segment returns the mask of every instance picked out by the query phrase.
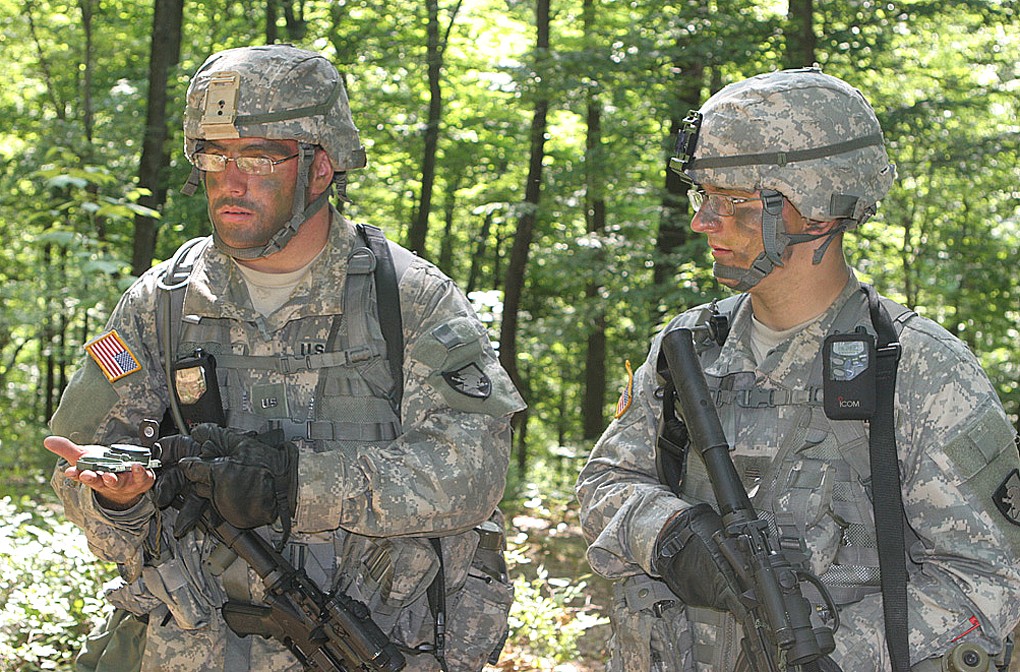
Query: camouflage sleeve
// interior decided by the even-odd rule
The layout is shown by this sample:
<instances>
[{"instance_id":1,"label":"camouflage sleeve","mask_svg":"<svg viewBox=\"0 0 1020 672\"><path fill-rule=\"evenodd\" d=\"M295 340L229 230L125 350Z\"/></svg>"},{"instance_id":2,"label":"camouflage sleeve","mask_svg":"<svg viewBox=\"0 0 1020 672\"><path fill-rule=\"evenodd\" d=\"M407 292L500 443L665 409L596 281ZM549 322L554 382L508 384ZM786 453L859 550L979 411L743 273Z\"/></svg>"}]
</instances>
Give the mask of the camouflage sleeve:
<instances>
[{"instance_id":1,"label":"camouflage sleeve","mask_svg":"<svg viewBox=\"0 0 1020 672\"><path fill-rule=\"evenodd\" d=\"M908 616L910 648L913 662L938 656L960 641L975 642L994 654L1002 649L1004 639L1020 618L1020 502L1001 511L1003 487L1017 477L1018 455L1013 431L990 384L975 358L961 343L928 320L911 319L901 337L904 356L899 365L896 400L897 436L907 520L921 541L909 548ZM842 626L837 636L836 659L845 670L889 669L880 595L874 595L841 611Z\"/></svg>"},{"instance_id":2,"label":"camouflage sleeve","mask_svg":"<svg viewBox=\"0 0 1020 672\"><path fill-rule=\"evenodd\" d=\"M138 280L122 297L112 314L101 337L114 332L128 354L118 353L121 369L114 371L101 367L96 358L87 354L72 377L50 422L50 431L80 444L108 445L115 442L138 443L138 423L145 418L162 418L166 405L163 378L158 353L149 346L155 343L154 304L154 275L151 271ZM63 503L66 517L85 532L91 549L101 559L141 568L140 546L154 512L154 505L145 497L132 509L125 511L108 511L98 504L91 489L64 477L63 471L68 465L59 460L50 483Z\"/></svg>"},{"instance_id":3,"label":"camouflage sleeve","mask_svg":"<svg viewBox=\"0 0 1020 672\"><path fill-rule=\"evenodd\" d=\"M338 519L342 528L367 536L443 534L469 529L488 518L503 497L510 450L510 415L526 406L497 359L484 328L461 291L434 267L418 259L401 278L401 308L405 340L402 435L383 449L353 454L341 452L303 453L299 462L299 491L295 523L303 531L333 529Z\"/></svg>"},{"instance_id":4,"label":"camouflage sleeve","mask_svg":"<svg viewBox=\"0 0 1020 672\"><path fill-rule=\"evenodd\" d=\"M580 473L576 488L583 530L589 542L588 559L593 569L601 575L612 579L644 572L657 575L651 565L655 542L661 528L668 519L687 505L659 482L655 466L655 445L661 402L655 396L658 380L656 365L661 335L654 341L647 359L635 372L632 402L622 414L613 421L595 445L587 463Z\"/></svg>"}]
</instances>

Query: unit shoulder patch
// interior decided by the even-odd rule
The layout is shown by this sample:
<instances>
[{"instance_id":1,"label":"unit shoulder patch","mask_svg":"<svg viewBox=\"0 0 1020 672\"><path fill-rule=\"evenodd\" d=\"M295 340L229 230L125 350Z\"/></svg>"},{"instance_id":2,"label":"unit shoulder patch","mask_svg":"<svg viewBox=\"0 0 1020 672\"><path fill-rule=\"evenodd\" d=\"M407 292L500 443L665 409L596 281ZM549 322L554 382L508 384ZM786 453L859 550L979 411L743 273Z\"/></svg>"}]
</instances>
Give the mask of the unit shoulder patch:
<instances>
[{"instance_id":1,"label":"unit shoulder patch","mask_svg":"<svg viewBox=\"0 0 1020 672\"><path fill-rule=\"evenodd\" d=\"M455 392L474 398L487 399L492 393L492 381L476 363L472 362L455 370L442 372L443 377Z\"/></svg>"},{"instance_id":2,"label":"unit shoulder patch","mask_svg":"<svg viewBox=\"0 0 1020 672\"><path fill-rule=\"evenodd\" d=\"M142 370L142 366L123 340L114 329L84 345L85 349L100 368L110 383Z\"/></svg>"},{"instance_id":3,"label":"unit shoulder patch","mask_svg":"<svg viewBox=\"0 0 1020 672\"><path fill-rule=\"evenodd\" d=\"M993 501L1002 514L1011 522L1016 525L1020 526L1020 470L1014 468L1010 473L1003 481L993 495Z\"/></svg>"}]
</instances>

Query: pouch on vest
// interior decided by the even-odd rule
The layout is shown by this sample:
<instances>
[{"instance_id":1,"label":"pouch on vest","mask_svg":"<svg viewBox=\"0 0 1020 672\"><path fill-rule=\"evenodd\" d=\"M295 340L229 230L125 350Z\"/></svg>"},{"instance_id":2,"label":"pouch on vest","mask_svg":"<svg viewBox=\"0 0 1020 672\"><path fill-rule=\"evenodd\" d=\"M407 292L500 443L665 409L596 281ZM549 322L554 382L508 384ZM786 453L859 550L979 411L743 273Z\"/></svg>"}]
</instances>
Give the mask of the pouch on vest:
<instances>
[{"instance_id":1,"label":"pouch on vest","mask_svg":"<svg viewBox=\"0 0 1020 672\"><path fill-rule=\"evenodd\" d=\"M173 363L174 379L174 390L179 398L181 415L189 430L199 423L212 422L220 426L227 426L217 377L215 357L200 349L196 349L192 356L180 359Z\"/></svg>"}]
</instances>

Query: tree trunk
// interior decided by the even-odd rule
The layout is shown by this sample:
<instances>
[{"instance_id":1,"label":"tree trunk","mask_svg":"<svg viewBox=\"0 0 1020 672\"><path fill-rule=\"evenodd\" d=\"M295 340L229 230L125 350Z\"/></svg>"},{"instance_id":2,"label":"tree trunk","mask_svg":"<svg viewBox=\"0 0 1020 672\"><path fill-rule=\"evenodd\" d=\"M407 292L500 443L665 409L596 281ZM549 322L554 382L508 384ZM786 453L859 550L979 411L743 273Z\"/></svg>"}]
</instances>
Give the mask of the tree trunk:
<instances>
[{"instance_id":1,"label":"tree trunk","mask_svg":"<svg viewBox=\"0 0 1020 672\"><path fill-rule=\"evenodd\" d=\"M474 253L471 258L471 264L465 293L469 294L477 289L480 279L482 262L486 253L486 249L488 244L492 222L495 214L494 210L489 209L485 215L481 229L476 239L476 244Z\"/></svg>"},{"instance_id":2,"label":"tree trunk","mask_svg":"<svg viewBox=\"0 0 1020 672\"><path fill-rule=\"evenodd\" d=\"M283 10L285 18L288 40L293 43L299 43L306 37L308 30L308 22L305 16L305 6L303 0L296 0L296 3L289 0L284 0L283 5ZM295 11L295 3L297 7L297 11Z\"/></svg>"},{"instance_id":3,"label":"tree trunk","mask_svg":"<svg viewBox=\"0 0 1020 672\"><path fill-rule=\"evenodd\" d=\"M540 200L545 138L549 101L543 97L536 101L530 133L530 156L525 198L518 221L505 276L505 292L500 341L500 361L519 387L520 378L516 364L516 341L521 298L523 290L529 253ZM547 4L549 0L539 0L539 4Z\"/></svg>"},{"instance_id":4,"label":"tree trunk","mask_svg":"<svg viewBox=\"0 0 1020 672\"><path fill-rule=\"evenodd\" d=\"M436 157L442 112L441 70L443 58L439 35L439 13L438 0L426 0L425 4L428 12L427 35L427 52L426 61L430 95L427 124L425 130L420 199L408 232L408 248L426 258L425 246L435 178Z\"/></svg>"},{"instance_id":5,"label":"tree trunk","mask_svg":"<svg viewBox=\"0 0 1020 672\"><path fill-rule=\"evenodd\" d=\"M549 105L544 82L539 82L530 133L530 157L524 204L522 205L505 277L505 290L503 312L500 334L500 361L519 390L524 389L517 364L517 336L520 306L525 274L541 193L544 150ZM541 76L548 65L550 18L550 0L537 0L536 15L537 44L535 69ZM526 435L527 410L515 416L515 425L519 433L518 454L518 464L523 475L527 462L527 449L522 439Z\"/></svg>"},{"instance_id":6,"label":"tree trunk","mask_svg":"<svg viewBox=\"0 0 1020 672\"><path fill-rule=\"evenodd\" d=\"M180 54L184 0L155 0L149 71L149 92L147 104L146 126L139 169L139 186L151 192L138 200L140 204L153 210L159 210L165 202L167 189L164 172L170 161L167 139L169 133L167 125L167 85L170 72L179 62ZM155 251L157 235L157 223L154 218L139 214L135 218L135 231L131 271L136 275L140 275L150 267Z\"/></svg>"},{"instance_id":7,"label":"tree trunk","mask_svg":"<svg viewBox=\"0 0 1020 672\"><path fill-rule=\"evenodd\" d=\"M583 438L587 441L595 441L605 428L604 410L606 391L605 358L606 354L606 312L601 297L600 269L604 266L605 253L599 244L595 249L594 270L586 288L586 314L592 317L586 326L588 331L582 410ZM585 174L585 215L587 232L601 238L606 226L606 207L602 185L602 155L601 103L598 97L598 66L591 73L592 82L587 96ZM584 0L583 12L586 43L591 47L597 42L593 36L595 20L595 0Z\"/></svg>"},{"instance_id":8,"label":"tree trunk","mask_svg":"<svg viewBox=\"0 0 1020 672\"><path fill-rule=\"evenodd\" d=\"M795 68L811 66L817 61L815 55L817 40L813 26L813 0L790 0L788 9L787 22L786 49L784 63L787 68Z\"/></svg>"},{"instance_id":9,"label":"tree trunk","mask_svg":"<svg viewBox=\"0 0 1020 672\"><path fill-rule=\"evenodd\" d=\"M56 338L55 316L62 313L59 307L59 299L50 292L50 296L46 299L47 307L39 337L39 352L42 358L40 368L45 372L37 389L37 397L41 402L41 420L47 421L51 418L55 410L55 399L59 393L57 389L56 375L57 365L54 349ZM47 243L42 250L43 269L54 269L53 258L54 246ZM62 280L58 277L52 280Z\"/></svg>"},{"instance_id":10,"label":"tree trunk","mask_svg":"<svg viewBox=\"0 0 1020 672\"><path fill-rule=\"evenodd\" d=\"M690 186L673 171L666 168L664 192L661 204L660 221L653 267L653 281L656 286L662 287L674 278L676 270L675 252L691 240L691 233L689 229L690 213L687 192ZM701 87L706 71L701 62L689 62L680 58L675 63L675 67L680 74L677 84L677 98L670 122L670 132L667 144L668 155L672 156L674 145L683 118L688 110L700 108ZM653 312L657 314L661 313L657 300ZM684 54L683 44L677 44L679 53ZM656 294L660 296L665 292L660 289Z\"/></svg>"},{"instance_id":11,"label":"tree trunk","mask_svg":"<svg viewBox=\"0 0 1020 672\"><path fill-rule=\"evenodd\" d=\"M85 145L80 158L83 164L90 165L94 159L93 145L95 116L92 92L93 86L94 61L93 20L95 13L95 0L79 0L84 38L84 52L82 60L82 70L83 78L81 98L82 102L81 111L82 125L85 138ZM97 239L105 241L107 237L104 217L89 215ZM99 185L90 181L84 189L95 202L99 200Z\"/></svg>"},{"instance_id":12,"label":"tree trunk","mask_svg":"<svg viewBox=\"0 0 1020 672\"><path fill-rule=\"evenodd\" d=\"M265 13L266 17L265 32L265 43L268 45L276 43L278 38L277 21L277 12L279 0L265 0Z\"/></svg>"},{"instance_id":13,"label":"tree trunk","mask_svg":"<svg viewBox=\"0 0 1020 672\"><path fill-rule=\"evenodd\" d=\"M456 185L451 183L444 207L444 226L443 237L441 242L438 266L443 272L452 277L454 274L453 250L454 246L453 226L455 217L456 203Z\"/></svg>"}]
</instances>

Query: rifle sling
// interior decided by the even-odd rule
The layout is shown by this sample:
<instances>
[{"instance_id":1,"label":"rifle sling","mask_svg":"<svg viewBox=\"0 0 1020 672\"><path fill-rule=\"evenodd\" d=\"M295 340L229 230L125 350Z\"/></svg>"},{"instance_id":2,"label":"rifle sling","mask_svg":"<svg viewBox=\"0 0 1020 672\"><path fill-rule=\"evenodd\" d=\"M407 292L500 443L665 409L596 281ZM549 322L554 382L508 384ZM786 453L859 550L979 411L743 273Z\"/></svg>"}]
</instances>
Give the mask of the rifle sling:
<instances>
[{"instance_id":1,"label":"rifle sling","mask_svg":"<svg viewBox=\"0 0 1020 672\"><path fill-rule=\"evenodd\" d=\"M870 423L869 449L873 494L873 505L878 551L886 638L893 672L908 672L910 668L907 620L907 576L902 493L895 434L894 411L894 400L897 369L901 348L891 319L873 288L862 283L862 289L867 297L873 325L878 335L876 371L876 409Z\"/></svg>"}]
</instances>

